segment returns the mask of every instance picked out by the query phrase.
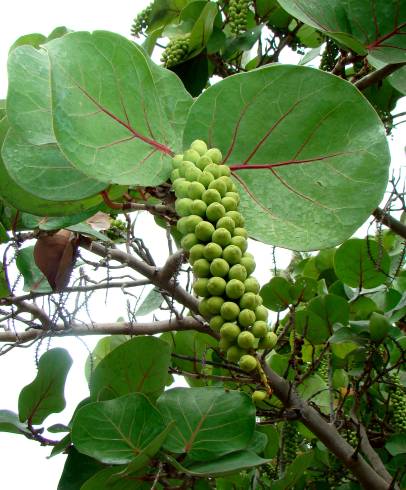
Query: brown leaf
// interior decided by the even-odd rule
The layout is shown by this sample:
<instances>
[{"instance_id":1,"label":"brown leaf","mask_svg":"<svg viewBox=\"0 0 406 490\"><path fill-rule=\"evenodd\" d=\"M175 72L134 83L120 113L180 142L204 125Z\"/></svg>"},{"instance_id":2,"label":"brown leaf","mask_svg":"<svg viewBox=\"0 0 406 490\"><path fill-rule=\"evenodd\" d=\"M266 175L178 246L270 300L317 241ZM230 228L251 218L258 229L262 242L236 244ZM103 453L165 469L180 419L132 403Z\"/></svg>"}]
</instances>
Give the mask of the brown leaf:
<instances>
[{"instance_id":1,"label":"brown leaf","mask_svg":"<svg viewBox=\"0 0 406 490\"><path fill-rule=\"evenodd\" d=\"M104 231L109 229L111 225L111 219L109 215L105 213L99 211L94 215L86 220L86 223L90 225L94 230L99 231Z\"/></svg>"},{"instance_id":2,"label":"brown leaf","mask_svg":"<svg viewBox=\"0 0 406 490\"><path fill-rule=\"evenodd\" d=\"M74 233L68 230L60 230L55 233L50 235L42 235L38 238L34 248L34 259L37 266L45 276L54 292L62 291L68 285L76 258L76 254L78 246L78 242Z\"/></svg>"}]
</instances>

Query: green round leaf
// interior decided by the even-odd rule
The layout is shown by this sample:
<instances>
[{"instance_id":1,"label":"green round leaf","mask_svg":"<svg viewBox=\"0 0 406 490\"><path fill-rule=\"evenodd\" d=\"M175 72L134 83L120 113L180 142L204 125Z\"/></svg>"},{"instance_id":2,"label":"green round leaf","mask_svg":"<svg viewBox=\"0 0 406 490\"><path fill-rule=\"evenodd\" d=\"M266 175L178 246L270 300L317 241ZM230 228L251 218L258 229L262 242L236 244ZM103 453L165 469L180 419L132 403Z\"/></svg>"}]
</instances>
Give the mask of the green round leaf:
<instances>
[{"instance_id":1,"label":"green round leaf","mask_svg":"<svg viewBox=\"0 0 406 490\"><path fill-rule=\"evenodd\" d=\"M78 410L73 421L72 432L72 440L76 448L82 453L108 464L121 464L128 463L136 456L166 428L161 415L155 407L151 404L146 396L140 393L131 393L122 397L107 401L90 403Z\"/></svg>"},{"instance_id":2,"label":"green round leaf","mask_svg":"<svg viewBox=\"0 0 406 490\"><path fill-rule=\"evenodd\" d=\"M348 0L344 2L340 0L334 0L327 2L323 0L278 0L284 9L296 18L320 31L325 32L338 41L358 53L365 54L367 52L384 61L394 63L406 61L406 2L398 0Z\"/></svg>"},{"instance_id":3,"label":"green round leaf","mask_svg":"<svg viewBox=\"0 0 406 490\"><path fill-rule=\"evenodd\" d=\"M310 250L334 246L350 236L365 220L381 200L387 181L389 156L384 127L372 107L354 86L339 78L319 70L300 66L276 65L229 77L212 86L201 95L192 106L185 130L184 143L185 148L196 138L205 139L210 146L220 148L241 195L241 206L250 236L267 243L298 250ZM351 125L348 119L351 113Z\"/></svg>"},{"instance_id":4,"label":"green round leaf","mask_svg":"<svg viewBox=\"0 0 406 490\"><path fill-rule=\"evenodd\" d=\"M349 286L355 288L364 288L368 289L373 288L385 283L388 277L390 265L390 260L386 251L382 248L372 239L359 239L355 238L346 241L339 247L335 255L334 262L334 266L337 277L343 282Z\"/></svg>"},{"instance_id":5,"label":"green round leaf","mask_svg":"<svg viewBox=\"0 0 406 490\"><path fill-rule=\"evenodd\" d=\"M292 293L292 284L283 277L273 277L270 282L264 285L261 289L260 294L263 299L264 306L273 311L282 311L286 309L294 300Z\"/></svg>"},{"instance_id":6,"label":"green round leaf","mask_svg":"<svg viewBox=\"0 0 406 490\"><path fill-rule=\"evenodd\" d=\"M185 453L192 459L198 461L209 461L226 454L246 448L251 441L255 428L255 408L249 396L243 393L235 391L226 392L222 389L212 388L175 388L165 392L158 400L158 407L167 422L175 421L175 427L170 433L164 445L166 450L176 453Z\"/></svg>"}]
</instances>

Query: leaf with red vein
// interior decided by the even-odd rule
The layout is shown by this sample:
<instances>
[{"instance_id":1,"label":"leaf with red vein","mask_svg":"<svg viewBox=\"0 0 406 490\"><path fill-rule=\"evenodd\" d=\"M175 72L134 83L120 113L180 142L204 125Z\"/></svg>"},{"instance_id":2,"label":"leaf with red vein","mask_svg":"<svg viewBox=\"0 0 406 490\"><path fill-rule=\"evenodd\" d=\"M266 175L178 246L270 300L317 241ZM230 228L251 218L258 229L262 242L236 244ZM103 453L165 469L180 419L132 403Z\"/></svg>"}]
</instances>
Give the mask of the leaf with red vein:
<instances>
[{"instance_id":1,"label":"leaf with red vein","mask_svg":"<svg viewBox=\"0 0 406 490\"><path fill-rule=\"evenodd\" d=\"M180 137L191 98L182 86L174 80L175 76L162 68L154 67L139 47L119 35L102 31L92 33L82 32L72 33L47 44L46 49L51 61L52 104L56 139L64 154L83 173L94 178L112 183L146 185L156 185L166 180L171 170L171 155L181 150ZM186 113L180 120L180 125L175 123L180 105ZM172 92L172 104L168 103L168 89L162 89L162 84L168 84Z\"/></svg>"},{"instance_id":2,"label":"leaf with red vein","mask_svg":"<svg viewBox=\"0 0 406 490\"><path fill-rule=\"evenodd\" d=\"M241 205L250 235L264 242L292 249L309 250L333 246L348 238L365 220L381 199L386 185L389 159L389 155L383 126L376 113L355 87L339 78L312 68L285 65L268 67L227 78L211 87L196 100L191 109L184 134L184 148L197 138L208 140L222 151L241 195Z\"/></svg>"},{"instance_id":3,"label":"leaf with red vein","mask_svg":"<svg viewBox=\"0 0 406 490\"><path fill-rule=\"evenodd\" d=\"M340 0L325 2L325 0L278 0L282 7L292 15L305 23L314 27L324 32L349 48L360 54L371 54L378 59L387 63L396 63L406 61L406 2L402 0L348 0L344 2Z\"/></svg>"}]
</instances>

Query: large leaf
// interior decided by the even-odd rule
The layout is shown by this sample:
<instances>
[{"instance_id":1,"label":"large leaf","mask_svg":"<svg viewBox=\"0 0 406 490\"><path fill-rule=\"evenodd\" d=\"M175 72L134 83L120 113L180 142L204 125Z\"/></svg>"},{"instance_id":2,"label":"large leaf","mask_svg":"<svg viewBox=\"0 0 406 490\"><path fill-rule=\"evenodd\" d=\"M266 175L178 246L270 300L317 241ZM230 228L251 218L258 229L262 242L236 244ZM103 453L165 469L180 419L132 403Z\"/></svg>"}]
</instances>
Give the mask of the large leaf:
<instances>
[{"instance_id":1,"label":"large leaf","mask_svg":"<svg viewBox=\"0 0 406 490\"><path fill-rule=\"evenodd\" d=\"M309 451L305 453L298 455L293 462L286 467L284 476L283 478L272 483L272 490L285 490L293 488L296 481L303 475L307 468L311 465L314 460L314 455L313 451Z\"/></svg>"},{"instance_id":2,"label":"large leaf","mask_svg":"<svg viewBox=\"0 0 406 490\"><path fill-rule=\"evenodd\" d=\"M8 282L7 281L5 272L2 263L0 266L0 298L2 298L6 297L10 295L10 291Z\"/></svg>"},{"instance_id":3,"label":"large leaf","mask_svg":"<svg viewBox=\"0 0 406 490\"><path fill-rule=\"evenodd\" d=\"M246 394L235 391L226 392L222 389L214 388L175 388L165 392L158 400L158 406L167 422L175 421L175 427L170 433L164 445L166 450L176 453L185 453L192 459L198 461L209 461L226 454L244 449L250 444L255 428L255 409L250 398Z\"/></svg>"},{"instance_id":4,"label":"large leaf","mask_svg":"<svg viewBox=\"0 0 406 490\"><path fill-rule=\"evenodd\" d=\"M144 336L135 338L117 347L100 361L91 377L90 386L91 395L93 399L104 400L118 397L133 392L142 392L153 398L157 397L163 392L167 378L167 373L170 362L170 348L167 343L155 337Z\"/></svg>"},{"instance_id":5,"label":"large leaf","mask_svg":"<svg viewBox=\"0 0 406 490\"><path fill-rule=\"evenodd\" d=\"M392 456L395 456L401 454L405 454L406 452L406 433L401 433L403 434L397 434L393 435L385 445L386 448Z\"/></svg>"},{"instance_id":6,"label":"large leaf","mask_svg":"<svg viewBox=\"0 0 406 490\"><path fill-rule=\"evenodd\" d=\"M308 250L329 247L340 243L354 232L364 221L381 200L387 182L389 155L384 128L377 114L355 87L340 78L308 67L277 65L230 77L216 84L203 93L192 106L185 130L184 142L186 147L196 138L206 139L210 146L219 147L240 191L242 212L246 219L249 234L260 241L298 250Z\"/></svg>"},{"instance_id":7,"label":"large leaf","mask_svg":"<svg viewBox=\"0 0 406 490\"><path fill-rule=\"evenodd\" d=\"M19 396L18 404L20 421L27 421L31 424L41 424L49 414L61 412L65 408L64 389L65 382L69 370L72 364L72 360L69 354L65 349L59 348L54 348L42 355L39 361L37 375L33 382L23 388Z\"/></svg>"},{"instance_id":8,"label":"large leaf","mask_svg":"<svg viewBox=\"0 0 406 490\"><path fill-rule=\"evenodd\" d=\"M150 64L141 48L119 35L102 31L91 33L84 32L72 33L45 45L51 60L51 73L55 136L64 154L79 170L93 178L114 183L126 184L155 185L166 180L170 172L172 150L181 150L171 142L176 141L173 128L168 118L167 103L164 108L151 71Z\"/></svg>"},{"instance_id":9,"label":"large leaf","mask_svg":"<svg viewBox=\"0 0 406 490\"><path fill-rule=\"evenodd\" d=\"M95 347L89 355L86 360L85 367L85 375L88 382L92 373L103 358L105 357L117 347L130 339L130 337L125 335L113 335L107 336L99 340Z\"/></svg>"},{"instance_id":10,"label":"large leaf","mask_svg":"<svg viewBox=\"0 0 406 490\"><path fill-rule=\"evenodd\" d=\"M390 265L390 260L386 251L370 238L364 239L353 238L343 243L338 249L334 258L334 265L337 276L342 282L354 288L373 288L385 283L388 277Z\"/></svg>"},{"instance_id":11,"label":"large leaf","mask_svg":"<svg viewBox=\"0 0 406 490\"><path fill-rule=\"evenodd\" d=\"M122 397L107 401L90 403L78 410L73 421L72 432L72 441L80 452L108 464L122 464L129 463L161 433L166 429L162 416L155 407L151 404L146 396L140 393L131 393Z\"/></svg>"},{"instance_id":12,"label":"large leaf","mask_svg":"<svg viewBox=\"0 0 406 490\"><path fill-rule=\"evenodd\" d=\"M84 454L78 452L76 448L72 446L69 450L68 456L66 459L64 467L58 485L57 490L77 490L81 488L82 484L86 482L91 476L100 471L103 467L102 463Z\"/></svg>"},{"instance_id":13,"label":"large leaf","mask_svg":"<svg viewBox=\"0 0 406 490\"><path fill-rule=\"evenodd\" d=\"M17 414L11 411L7 410L0 410L0 432L6 432L18 434L30 434L30 432L25 425L21 423Z\"/></svg>"},{"instance_id":14,"label":"large leaf","mask_svg":"<svg viewBox=\"0 0 406 490\"><path fill-rule=\"evenodd\" d=\"M406 61L406 3L401 0L331 0L327 2L323 0L278 0L284 9L292 15L305 23L325 32L338 41L356 52L363 54L369 53L383 61L394 63Z\"/></svg>"},{"instance_id":15,"label":"large leaf","mask_svg":"<svg viewBox=\"0 0 406 490\"><path fill-rule=\"evenodd\" d=\"M24 291L41 292L51 292L51 287L44 275L36 265L33 254L34 246L29 246L21 249L18 252L16 260L16 265L19 271L22 275L24 279Z\"/></svg>"},{"instance_id":16,"label":"large leaf","mask_svg":"<svg viewBox=\"0 0 406 490\"><path fill-rule=\"evenodd\" d=\"M140 306L137 309L135 313L136 316L142 316L147 315L160 308L161 304L162 304L163 298L160 292L156 288L152 288L147 295Z\"/></svg>"},{"instance_id":17,"label":"large leaf","mask_svg":"<svg viewBox=\"0 0 406 490\"><path fill-rule=\"evenodd\" d=\"M79 490L135 490L133 489L142 490L151 490L151 481L143 481L143 475L140 475L138 479L132 475L127 477L120 474L123 469L123 466L113 466L98 472L81 486ZM155 490L161 490L163 487L158 483ZM75 490L77 490L76 486Z\"/></svg>"}]
</instances>

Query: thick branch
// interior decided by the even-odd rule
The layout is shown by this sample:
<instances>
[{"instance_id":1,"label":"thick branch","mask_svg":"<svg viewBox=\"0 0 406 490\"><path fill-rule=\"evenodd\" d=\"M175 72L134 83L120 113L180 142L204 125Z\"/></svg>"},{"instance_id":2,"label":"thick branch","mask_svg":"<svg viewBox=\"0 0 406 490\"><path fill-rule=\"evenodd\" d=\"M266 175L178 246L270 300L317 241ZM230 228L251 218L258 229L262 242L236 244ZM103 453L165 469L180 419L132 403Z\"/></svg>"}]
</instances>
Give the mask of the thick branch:
<instances>
[{"instance_id":1,"label":"thick branch","mask_svg":"<svg viewBox=\"0 0 406 490\"><path fill-rule=\"evenodd\" d=\"M394 72L406 65L406 63L396 63L392 64L389 64L380 69L377 70L369 74L362 78L354 84L359 90L363 90L368 87L382 80Z\"/></svg>"},{"instance_id":2,"label":"thick branch","mask_svg":"<svg viewBox=\"0 0 406 490\"><path fill-rule=\"evenodd\" d=\"M210 333L209 329L203 323L196 319L191 317L187 317L183 319L176 319L161 321L138 323L121 322L111 323L87 324L81 324L75 323L68 329L63 325L57 325L48 330L34 329L18 333L10 332L0 332L0 342L7 342L11 343L18 342L19 344L29 342L41 337L54 336L58 336L62 337L69 336L102 335L152 335L170 331L196 330L205 333Z\"/></svg>"},{"instance_id":3,"label":"thick branch","mask_svg":"<svg viewBox=\"0 0 406 490\"><path fill-rule=\"evenodd\" d=\"M370 490L389 490L390 486L365 460L359 453L354 459L354 450L340 435L334 426L330 424L314 409L306 402L299 397L296 392L287 381L274 372L264 361L262 367L276 396L280 399L285 406L298 412L302 423L317 436L324 445L351 471L361 484L363 488Z\"/></svg>"},{"instance_id":4,"label":"thick branch","mask_svg":"<svg viewBox=\"0 0 406 490\"><path fill-rule=\"evenodd\" d=\"M397 220L380 208L376 208L372 214L378 221L390 228L393 232L397 234L406 240L406 226Z\"/></svg>"},{"instance_id":5,"label":"thick branch","mask_svg":"<svg viewBox=\"0 0 406 490\"><path fill-rule=\"evenodd\" d=\"M160 272L165 270L165 265L161 270L151 266L144 262L127 253L115 248L107 248L103 245L85 239L81 241L80 245L84 248L101 257L117 261L128 266L150 280L150 282L159 288L164 290L179 303L185 306L195 313L198 313L198 300L177 284L175 278L167 279L166 274L161 275ZM172 261L171 257L169 257L168 261Z\"/></svg>"}]
</instances>

